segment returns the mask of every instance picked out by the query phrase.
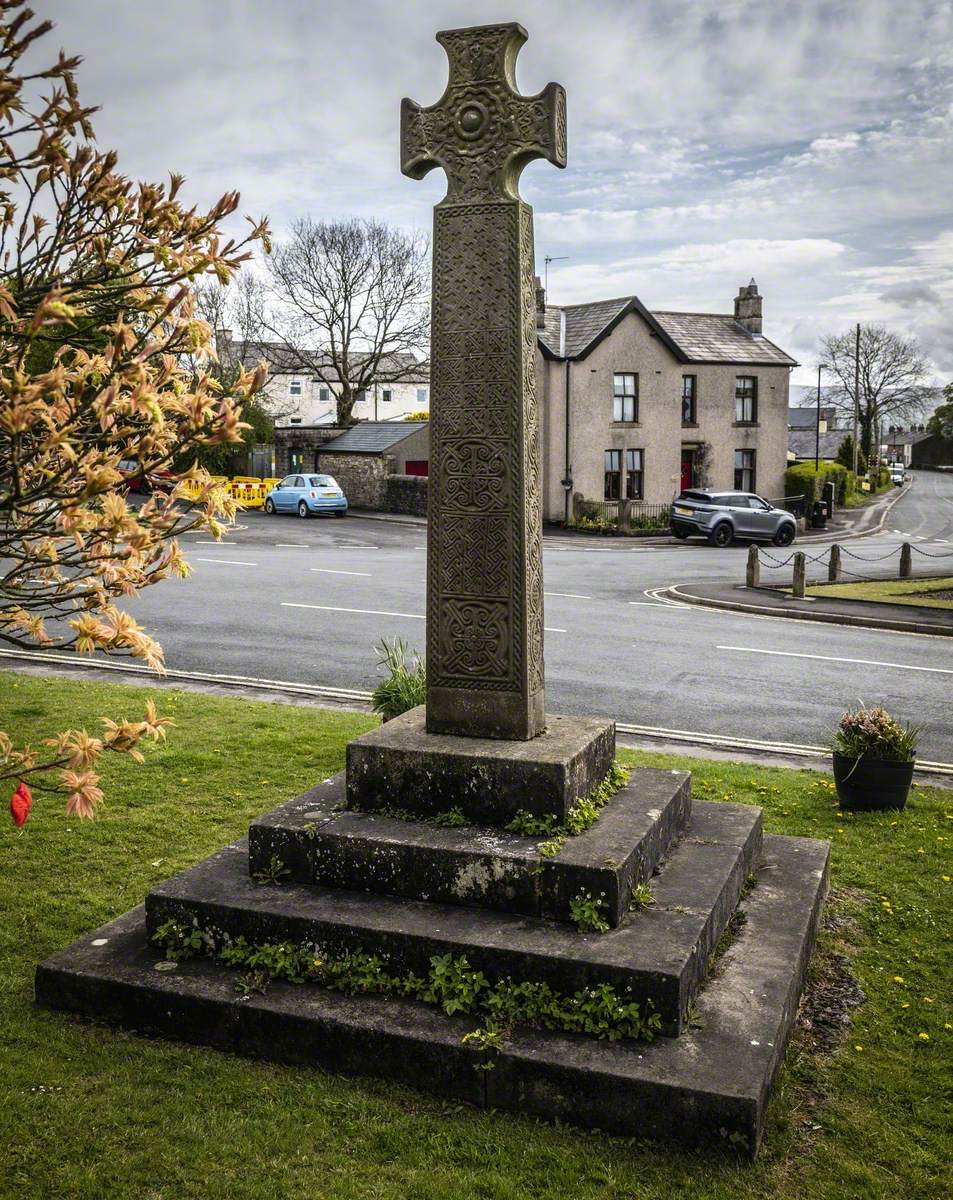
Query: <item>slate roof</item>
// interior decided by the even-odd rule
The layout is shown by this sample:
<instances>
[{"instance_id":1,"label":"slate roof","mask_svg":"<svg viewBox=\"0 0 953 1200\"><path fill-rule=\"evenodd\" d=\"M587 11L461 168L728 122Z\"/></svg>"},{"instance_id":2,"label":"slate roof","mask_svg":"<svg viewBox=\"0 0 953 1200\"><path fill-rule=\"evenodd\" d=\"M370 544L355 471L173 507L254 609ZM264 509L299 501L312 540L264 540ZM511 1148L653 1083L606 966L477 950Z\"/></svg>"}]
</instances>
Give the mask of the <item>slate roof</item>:
<instances>
[{"instance_id":1,"label":"slate roof","mask_svg":"<svg viewBox=\"0 0 953 1200\"><path fill-rule=\"evenodd\" d=\"M637 312L680 362L751 364L756 365L797 365L795 361L767 338L750 333L730 315L722 314L648 311L635 295L586 304L546 307L545 327L538 334L544 353L553 358L583 358L630 312ZM563 317L565 322L565 343L560 346L560 328Z\"/></svg>"},{"instance_id":2,"label":"slate roof","mask_svg":"<svg viewBox=\"0 0 953 1200\"><path fill-rule=\"evenodd\" d=\"M815 442L816 434L813 430L789 430L788 437L788 448L799 460L813 459L815 454ZM821 459L835 459L839 449L848 433L844 430L821 432L819 440L819 451Z\"/></svg>"},{"instance_id":3,"label":"slate roof","mask_svg":"<svg viewBox=\"0 0 953 1200\"><path fill-rule=\"evenodd\" d=\"M427 427L428 421L414 421L374 422L362 421L320 447L320 454L331 452L360 453L379 453L384 452L419 430Z\"/></svg>"},{"instance_id":4,"label":"slate roof","mask_svg":"<svg viewBox=\"0 0 953 1200\"><path fill-rule=\"evenodd\" d=\"M807 408L789 407L788 412L788 428L794 430L815 429L817 418L817 413L816 408Z\"/></svg>"},{"instance_id":5,"label":"slate roof","mask_svg":"<svg viewBox=\"0 0 953 1200\"><path fill-rule=\"evenodd\" d=\"M253 369L263 358L268 364L272 374L290 374L315 375L320 378L321 360L318 355L299 355L292 345L274 341L232 341L219 332L219 353L223 356L229 355L239 360L248 369ZM429 363L420 363L409 353L401 352L381 357L379 372L380 380L386 383L388 375L400 373L407 382L421 381L426 382L429 378ZM360 361L360 355L353 355L356 360ZM419 366L419 373L412 369Z\"/></svg>"}]
</instances>

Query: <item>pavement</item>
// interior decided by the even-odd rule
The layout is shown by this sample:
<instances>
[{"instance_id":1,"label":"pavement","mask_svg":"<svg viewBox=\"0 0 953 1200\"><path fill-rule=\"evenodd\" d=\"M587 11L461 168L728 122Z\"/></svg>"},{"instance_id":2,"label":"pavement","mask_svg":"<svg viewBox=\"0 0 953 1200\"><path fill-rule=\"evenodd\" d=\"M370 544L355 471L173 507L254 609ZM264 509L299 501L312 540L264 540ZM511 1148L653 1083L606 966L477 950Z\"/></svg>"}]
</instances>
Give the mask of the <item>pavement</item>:
<instances>
[{"instance_id":1,"label":"pavement","mask_svg":"<svg viewBox=\"0 0 953 1200\"><path fill-rule=\"evenodd\" d=\"M798 542L827 542L833 540L845 540L869 535L880 531L893 507L901 498L909 484L877 497L866 504L852 509L836 509L832 518L823 531L809 529L799 535ZM611 541L648 546L672 546L678 543L671 535L595 535L564 528L555 524L544 526L545 537L600 544ZM350 514L363 520L382 521L411 527L426 528L426 518L407 514L395 514L352 508Z\"/></svg>"},{"instance_id":2,"label":"pavement","mask_svg":"<svg viewBox=\"0 0 953 1200\"><path fill-rule=\"evenodd\" d=\"M817 596L797 598L776 587L748 588L743 584L717 583L701 585L676 585L662 593L675 601L776 617L787 617L829 623L939 636L953 636L953 610ZM953 572L953 555L949 562Z\"/></svg>"}]
</instances>

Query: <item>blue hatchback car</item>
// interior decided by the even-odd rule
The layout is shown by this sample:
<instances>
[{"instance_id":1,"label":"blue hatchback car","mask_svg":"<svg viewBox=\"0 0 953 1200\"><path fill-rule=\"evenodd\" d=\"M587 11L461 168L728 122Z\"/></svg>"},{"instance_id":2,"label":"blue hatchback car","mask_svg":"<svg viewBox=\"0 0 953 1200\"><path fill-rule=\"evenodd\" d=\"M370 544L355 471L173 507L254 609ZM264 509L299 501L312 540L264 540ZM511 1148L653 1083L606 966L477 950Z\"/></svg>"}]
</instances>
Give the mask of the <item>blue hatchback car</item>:
<instances>
[{"instance_id":1,"label":"blue hatchback car","mask_svg":"<svg viewBox=\"0 0 953 1200\"><path fill-rule=\"evenodd\" d=\"M266 497L264 507L266 513L285 512L296 512L302 518L324 512L332 513L337 517L344 517L348 509L347 498L334 478L325 474L302 474L289 475L280 480Z\"/></svg>"}]
</instances>

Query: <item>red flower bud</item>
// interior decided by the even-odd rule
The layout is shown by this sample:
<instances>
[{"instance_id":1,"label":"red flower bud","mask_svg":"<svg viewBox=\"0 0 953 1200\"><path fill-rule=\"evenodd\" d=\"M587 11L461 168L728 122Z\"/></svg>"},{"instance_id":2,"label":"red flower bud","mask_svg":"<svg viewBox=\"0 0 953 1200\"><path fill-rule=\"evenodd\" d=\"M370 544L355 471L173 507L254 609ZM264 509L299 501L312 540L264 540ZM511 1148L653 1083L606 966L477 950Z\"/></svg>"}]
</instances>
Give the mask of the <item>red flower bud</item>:
<instances>
[{"instance_id":1,"label":"red flower bud","mask_svg":"<svg viewBox=\"0 0 953 1200\"><path fill-rule=\"evenodd\" d=\"M20 828L26 823L32 804L32 796L29 788L22 780L10 799L10 813L15 825Z\"/></svg>"}]
</instances>

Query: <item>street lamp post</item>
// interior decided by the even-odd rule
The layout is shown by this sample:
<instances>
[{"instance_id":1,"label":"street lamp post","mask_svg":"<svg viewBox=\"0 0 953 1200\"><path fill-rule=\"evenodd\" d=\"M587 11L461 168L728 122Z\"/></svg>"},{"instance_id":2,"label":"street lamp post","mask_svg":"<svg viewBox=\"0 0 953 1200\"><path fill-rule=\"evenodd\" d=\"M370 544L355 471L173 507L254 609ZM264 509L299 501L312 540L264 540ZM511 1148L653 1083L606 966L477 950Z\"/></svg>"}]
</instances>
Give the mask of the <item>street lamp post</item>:
<instances>
[{"instance_id":1,"label":"street lamp post","mask_svg":"<svg viewBox=\"0 0 953 1200\"><path fill-rule=\"evenodd\" d=\"M815 463L815 472L817 473L819 469L819 448L820 432L821 410L821 376L822 366L818 363L817 376L816 417Z\"/></svg>"}]
</instances>

